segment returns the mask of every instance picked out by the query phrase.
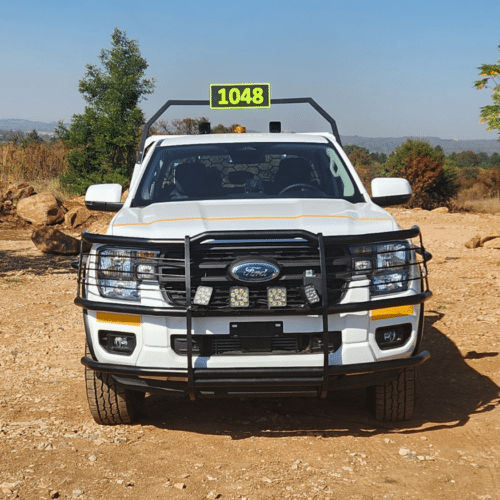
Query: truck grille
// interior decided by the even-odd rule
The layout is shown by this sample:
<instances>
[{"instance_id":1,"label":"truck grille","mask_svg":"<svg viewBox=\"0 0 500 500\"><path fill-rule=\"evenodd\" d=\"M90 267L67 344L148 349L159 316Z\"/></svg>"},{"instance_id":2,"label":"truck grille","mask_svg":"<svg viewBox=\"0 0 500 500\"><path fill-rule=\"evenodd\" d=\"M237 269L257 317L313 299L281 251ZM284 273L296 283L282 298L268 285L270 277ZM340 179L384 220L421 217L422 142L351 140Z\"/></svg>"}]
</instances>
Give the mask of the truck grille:
<instances>
[{"instance_id":1,"label":"truck grille","mask_svg":"<svg viewBox=\"0 0 500 500\"><path fill-rule=\"evenodd\" d=\"M193 335L193 354L201 356L233 355L264 354L309 354L322 352L322 333L309 333L307 334L289 334L274 338L264 337L242 338L235 338L228 335ZM173 350L178 355L187 356L187 339L185 335L172 335L171 340ZM341 346L341 331L329 332L328 350L331 354Z\"/></svg>"},{"instance_id":2,"label":"truck grille","mask_svg":"<svg viewBox=\"0 0 500 500\"><path fill-rule=\"evenodd\" d=\"M308 271L319 277L321 276L319 250L313 243L299 239L279 240L207 241L191 246L191 301L198 286L208 286L214 288L208 309L219 311L230 309L229 302L230 287L243 284L234 282L228 275L228 269L231 264L240 259L271 259L279 264L281 268L280 276L271 285L285 287L287 291L287 305L278 310L290 310L307 307L302 291L304 273ZM160 286L170 304L182 307L186 305L185 268L183 252L173 250L162 256L159 271ZM345 287L345 279L349 266L345 258L347 251L339 246L326 249L327 264L328 303L333 304L339 302L343 295ZM250 300L246 312L268 309L267 288L271 283L244 283L249 288Z\"/></svg>"}]
</instances>

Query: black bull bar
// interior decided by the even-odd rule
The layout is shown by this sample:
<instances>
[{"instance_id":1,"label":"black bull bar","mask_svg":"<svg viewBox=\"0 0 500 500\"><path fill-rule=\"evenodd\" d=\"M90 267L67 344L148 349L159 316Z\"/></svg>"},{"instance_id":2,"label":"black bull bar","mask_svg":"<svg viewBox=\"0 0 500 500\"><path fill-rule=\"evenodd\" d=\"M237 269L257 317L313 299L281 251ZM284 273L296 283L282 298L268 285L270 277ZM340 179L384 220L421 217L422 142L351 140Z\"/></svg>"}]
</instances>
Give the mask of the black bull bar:
<instances>
[{"instance_id":1,"label":"black bull bar","mask_svg":"<svg viewBox=\"0 0 500 500\"><path fill-rule=\"evenodd\" d=\"M322 335L323 365L319 367L209 369L197 366L193 361L192 318L211 315L226 316L227 312L212 313L193 307L190 293L186 293L186 307L150 307L120 302L93 301L86 298L84 252L79 255L78 292L74 303L86 310L159 316L180 316L186 318L187 368L182 370L177 370L140 367L123 364L107 364L98 362L95 357L90 334L87 327L87 341L92 355L81 358L81 362L90 369L112 374L117 383L130 388L151 392L159 391L192 399L203 397L230 397L246 395L273 396L285 396L294 395L326 397L329 388L339 389L365 386L396 377L402 369L417 366L425 362L431 356L427 350L417 354L423 327L423 303L433 295L428 286L426 263L433 257L424 249L419 228L413 225L412 229L353 236L325 236L305 231L250 231L208 232L192 237L186 236L184 240L150 239L100 235L86 232L82 233L82 243L109 245L130 248L167 248L183 244L184 250L186 292L191 289L191 246L208 239L241 240L247 238L275 239L284 238L302 238L317 245L321 272L321 306L313 311L307 308L282 311L270 310L259 310L259 316L277 315L321 315L323 324ZM420 238L420 245L412 248L421 259L417 264L421 270L422 291L414 295L343 304L328 302L325 245L347 246L414 238ZM412 356L407 358L350 365L329 365L328 315L333 314L354 312L421 304L418 344Z\"/></svg>"}]
</instances>

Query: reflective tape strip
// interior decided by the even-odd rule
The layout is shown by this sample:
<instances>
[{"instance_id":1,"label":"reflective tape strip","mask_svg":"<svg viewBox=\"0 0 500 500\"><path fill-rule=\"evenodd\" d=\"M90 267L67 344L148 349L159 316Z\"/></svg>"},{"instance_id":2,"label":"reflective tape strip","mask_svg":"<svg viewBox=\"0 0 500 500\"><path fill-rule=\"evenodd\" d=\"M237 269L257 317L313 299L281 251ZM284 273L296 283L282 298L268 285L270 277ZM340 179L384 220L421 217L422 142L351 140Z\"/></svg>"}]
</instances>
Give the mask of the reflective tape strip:
<instances>
[{"instance_id":1,"label":"reflective tape strip","mask_svg":"<svg viewBox=\"0 0 500 500\"><path fill-rule=\"evenodd\" d=\"M132 326L140 326L141 322L141 316L137 315L118 314L114 313L103 312L99 311L97 314L97 322L117 324Z\"/></svg>"},{"instance_id":2,"label":"reflective tape strip","mask_svg":"<svg viewBox=\"0 0 500 500\"><path fill-rule=\"evenodd\" d=\"M372 310L371 315L372 320L379 320L399 317L413 315L414 313L414 309L413 305L408 305L404 306Z\"/></svg>"}]
</instances>

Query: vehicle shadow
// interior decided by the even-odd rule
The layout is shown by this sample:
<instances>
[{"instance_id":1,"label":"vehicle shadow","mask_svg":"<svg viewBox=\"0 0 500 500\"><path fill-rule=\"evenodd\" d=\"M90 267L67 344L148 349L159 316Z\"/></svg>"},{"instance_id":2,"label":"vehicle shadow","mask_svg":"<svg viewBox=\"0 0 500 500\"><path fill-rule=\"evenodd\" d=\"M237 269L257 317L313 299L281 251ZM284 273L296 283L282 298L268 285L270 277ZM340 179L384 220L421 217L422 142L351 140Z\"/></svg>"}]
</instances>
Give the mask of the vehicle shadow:
<instances>
[{"instance_id":1,"label":"vehicle shadow","mask_svg":"<svg viewBox=\"0 0 500 500\"><path fill-rule=\"evenodd\" d=\"M69 256L45 254L40 252L39 254L27 255L25 250L20 251L12 250L0 250L0 282L5 281L14 280L20 276L27 275L41 276L59 274L77 274L77 271L71 267L71 262L79 257L77 256Z\"/></svg>"},{"instance_id":2,"label":"vehicle shadow","mask_svg":"<svg viewBox=\"0 0 500 500\"><path fill-rule=\"evenodd\" d=\"M254 436L264 437L299 436L311 435L329 437L344 435L365 436L387 433L416 433L444 428L453 428L465 425L474 414L491 411L500 405L500 388L491 379L472 368L466 361L498 356L498 351L479 353L472 351L464 357L453 342L433 325L443 313L427 312L425 334L421 349L429 349L432 358L419 369L417 383L417 405L413 419L407 422L389 423L375 421L367 411L365 405L365 390L331 392L325 400L313 398L229 399L208 399L191 402L183 399L167 398L157 395L149 395L145 401L145 412L139 423L167 429L181 430L195 433L228 435L235 439L242 439Z\"/></svg>"}]
</instances>

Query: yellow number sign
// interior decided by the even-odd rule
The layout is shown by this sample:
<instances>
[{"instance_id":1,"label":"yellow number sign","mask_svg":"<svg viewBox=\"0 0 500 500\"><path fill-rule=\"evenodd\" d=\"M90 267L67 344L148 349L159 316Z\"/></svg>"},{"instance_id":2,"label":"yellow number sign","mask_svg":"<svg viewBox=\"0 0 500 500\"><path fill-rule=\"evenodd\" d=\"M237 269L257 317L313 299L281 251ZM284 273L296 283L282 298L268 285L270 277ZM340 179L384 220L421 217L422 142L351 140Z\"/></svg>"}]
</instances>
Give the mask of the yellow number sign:
<instances>
[{"instance_id":1,"label":"yellow number sign","mask_svg":"<svg viewBox=\"0 0 500 500\"><path fill-rule=\"evenodd\" d=\"M256 83L252 84L210 84L210 107L213 109L235 109L258 108L270 108L271 103L270 92L270 83Z\"/></svg>"}]
</instances>

